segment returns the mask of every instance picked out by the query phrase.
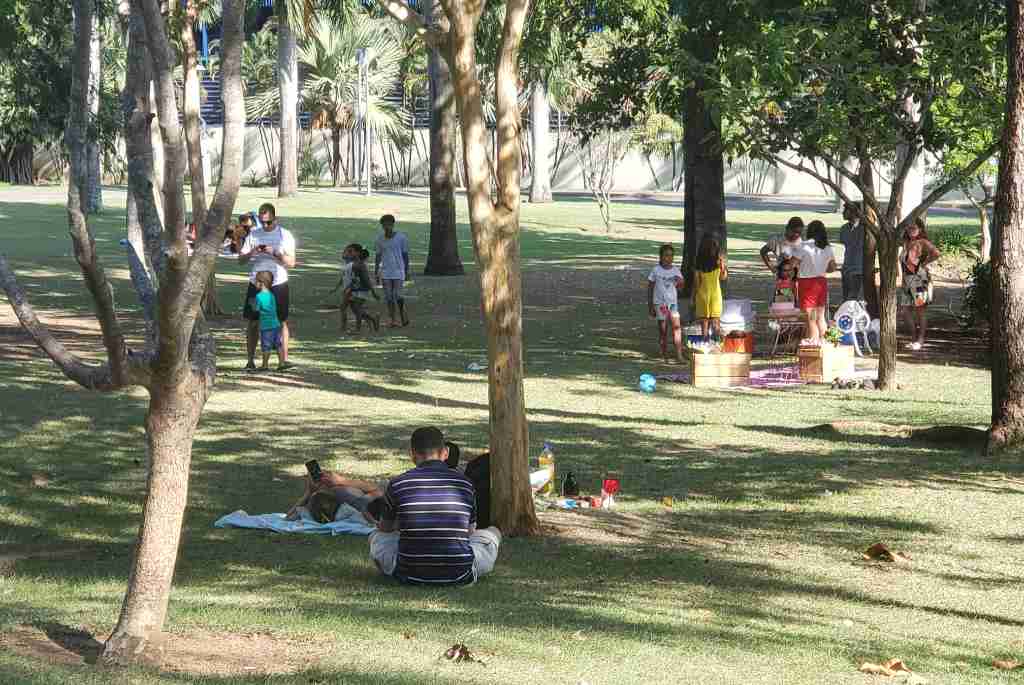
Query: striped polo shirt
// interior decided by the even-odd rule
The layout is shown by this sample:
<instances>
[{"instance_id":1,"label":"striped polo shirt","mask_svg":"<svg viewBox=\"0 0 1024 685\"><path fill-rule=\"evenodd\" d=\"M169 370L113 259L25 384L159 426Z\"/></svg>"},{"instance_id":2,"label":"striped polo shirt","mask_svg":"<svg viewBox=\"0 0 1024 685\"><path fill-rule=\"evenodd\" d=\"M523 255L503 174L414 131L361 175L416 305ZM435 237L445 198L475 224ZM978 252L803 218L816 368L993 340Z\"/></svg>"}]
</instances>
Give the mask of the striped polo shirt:
<instances>
[{"instance_id":1,"label":"striped polo shirt","mask_svg":"<svg viewBox=\"0 0 1024 685\"><path fill-rule=\"evenodd\" d=\"M394 576L401 581L413 584L438 585L458 585L472 582L474 554L469 542L470 529L476 522L474 487L469 479L440 460L430 460L425 462L390 481L386 491L386 497L399 532L398 555Z\"/></svg>"}]
</instances>

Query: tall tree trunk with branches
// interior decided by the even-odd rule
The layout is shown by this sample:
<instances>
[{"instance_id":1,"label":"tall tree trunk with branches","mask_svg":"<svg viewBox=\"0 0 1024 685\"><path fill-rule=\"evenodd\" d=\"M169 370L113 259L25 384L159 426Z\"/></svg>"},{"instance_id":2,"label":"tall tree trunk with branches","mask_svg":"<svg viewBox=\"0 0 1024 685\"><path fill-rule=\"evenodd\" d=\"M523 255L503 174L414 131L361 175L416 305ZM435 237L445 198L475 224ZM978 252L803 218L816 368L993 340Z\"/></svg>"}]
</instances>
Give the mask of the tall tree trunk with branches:
<instances>
[{"instance_id":1,"label":"tall tree trunk with branches","mask_svg":"<svg viewBox=\"0 0 1024 685\"><path fill-rule=\"evenodd\" d=\"M1008 27L1007 32L1008 73L1005 127L1002 138L1002 149L996 199L996 224L995 249L992 260L993 293L992 312L993 329L992 362L992 421L988 445L989 453L998 453L1024 444L1024 0L1007 0Z\"/></svg>"},{"instance_id":2,"label":"tall tree trunk with branches","mask_svg":"<svg viewBox=\"0 0 1024 685\"><path fill-rule=\"evenodd\" d=\"M475 256L480 269L482 310L487 334L491 465L492 520L507 535L530 535L540 533L528 477L528 432L523 381L522 300L519 242L520 183L521 179L520 120L518 109L518 56L529 0L507 1L496 71L496 109L498 148L496 158L497 198L491 198L492 167L488 155L489 142L483 110L476 56L476 29L486 3L440 0L451 27L445 32L429 24L404 0L377 0L382 7L432 46L445 47L444 54L448 55L464 143L467 190Z\"/></svg>"},{"instance_id":3,"label":"tall tree trunk with branches","mask_svg":"<svg viewBox=\"0 0 1024 685\"><path fill-rule=\"evenodd\" d=\"M276 5L278 49L277 64L278 81L280 92L280 161L278 167L278 197L285 198L294 196L298 189L298 53L296 32L291 22L294 18L288 15L288 3L283 0L279 0Z\"/></svg>"},{"instance_id":4,"label":"tall tree trunk with branches","mask_svg":"<svg viewBox=\"0 0 1024 685\"><path fill-rule=\"evenodd\" d=\"M428 275L459 275L464 273L458 247L454 177L457 123L455 98L448 61L450 57L441 53L442 48L434 47L428 50L428 68L431 115L430 120L430 134L429 175L431 226L428 253L424 273ZM424 19L429 23L433 22L439 31L448 31L449 22L438 0L429 0L425 7L430 10L430 16Z\"/></svg>"},{"instance_id":5,"label":"tall tree trunk with branches","mask_svg":"<svg viewBox=\"0 0 1024 685\"><path fill-rule=\"evenodd\" d=\"M106 355L105 364L89 364L71 353L39 320L5 259L0 255L0 284L24 328L67 376L90 390L113 392L135 387L146 387L150 400L145 423L149 470L143 516L120 618L102 654L106 662L134 661L161 631L166 615L187 496L192 439L216 374L214 341L201 312L201 299L237 196L241 178L245 123L240 71L244 8L243 0L224 1L222 74L225 110L221 181L190 258L186 247L182 190L186 158L181 136L173 73L176 61L159 0L131 0L131 12L144 20L134 28L144 32L154 68L159 117L165 148L164 223L158 214L152 176L152 150L147 150L152 119L139 95L144 86L133 83L125 89L136 97L125 100L128 135L129 181L143 228L144 250L154 266L155 280L140 267L143 258L129 245L128 257L133 281L148 321L142 349L129 350L119 322L111 285L96 253L94 237L81 207L87 167L89 48L94 1L75 0L76 32L69 122L65 139L72 164L68 193L68 220L75 256L96 309ZM129 78L139 78L140 69L129 69Z\"/></svg>"}]
</instances>

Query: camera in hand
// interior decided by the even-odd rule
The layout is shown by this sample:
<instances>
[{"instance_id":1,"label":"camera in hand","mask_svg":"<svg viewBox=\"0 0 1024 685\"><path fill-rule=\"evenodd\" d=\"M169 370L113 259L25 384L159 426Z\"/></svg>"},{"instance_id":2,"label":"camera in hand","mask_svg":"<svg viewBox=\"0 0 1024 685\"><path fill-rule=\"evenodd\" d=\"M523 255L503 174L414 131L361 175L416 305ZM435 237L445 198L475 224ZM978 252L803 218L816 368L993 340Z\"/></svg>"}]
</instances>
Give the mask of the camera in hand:
<instances>
[{"instance_id":1,"label":"camera in hand","mask_svg":"<svg viewBox=\"0 0 1024 685\"><path fill-rule=\"evenodd\" d=\"M316 482L320 481L323 473L317 460L309 460L305 465L312 480Z\"/></svg>"}]
</instances>

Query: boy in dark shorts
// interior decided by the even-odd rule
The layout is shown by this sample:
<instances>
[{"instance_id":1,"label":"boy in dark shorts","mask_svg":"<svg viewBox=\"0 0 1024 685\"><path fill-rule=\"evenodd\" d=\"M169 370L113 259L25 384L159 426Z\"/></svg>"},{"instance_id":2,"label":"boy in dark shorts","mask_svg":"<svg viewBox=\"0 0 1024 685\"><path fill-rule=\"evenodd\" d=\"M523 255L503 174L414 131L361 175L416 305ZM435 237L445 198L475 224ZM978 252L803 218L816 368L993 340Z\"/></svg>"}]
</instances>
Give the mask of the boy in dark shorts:
<instances>
[{"instance_id":1,"label":"boy in dark shorts","mask_svg":"<svg viewBox=\"0 0 1024 685\"><path fill-rule=\"evenodd\" d=\"M255 297L255 308L259 317L260 342L263 359L261 370L265 371L269 370L269 360L271 352L276 351L278 355L279 365L283 365L281 340L282 326L277 314L277 304L275 296L271 289L273 285L273 274L268 271L261 271L256 274L256 284L258 291Z\"/></svg>"}]
</instances>

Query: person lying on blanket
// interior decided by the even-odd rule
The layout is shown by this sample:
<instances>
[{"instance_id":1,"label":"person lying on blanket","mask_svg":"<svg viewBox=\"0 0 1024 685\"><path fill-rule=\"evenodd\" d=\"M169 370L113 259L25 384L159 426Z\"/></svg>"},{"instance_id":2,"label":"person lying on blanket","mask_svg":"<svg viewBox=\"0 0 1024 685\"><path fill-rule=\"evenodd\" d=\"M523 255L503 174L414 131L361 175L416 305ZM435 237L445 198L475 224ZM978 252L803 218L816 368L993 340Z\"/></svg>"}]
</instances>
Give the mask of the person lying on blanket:
<instances>
[{"instance_id":1,"label":"person lying on blanket","mask_svg":"<svg viewBox=\"0 0 1024 685\"><path fill-rule=\"evenodd\" d=\"M308 474L304 479L304 494L288 511L285 517L289 520L298 520L301 516L300 508L305 507L317 522L325 523L333 521L339 505L347 504L359 511L372 523L376 523L376 519L367 514L368 505L375 499L383 496L383 490L376 484L366 481L347 478L337 473L329 471L322 471L320 479L314 482Z\"/></svg>"}]
</instances>

